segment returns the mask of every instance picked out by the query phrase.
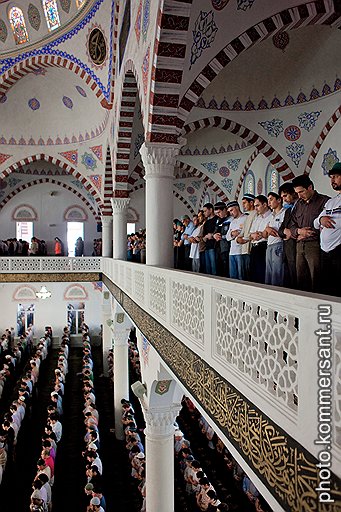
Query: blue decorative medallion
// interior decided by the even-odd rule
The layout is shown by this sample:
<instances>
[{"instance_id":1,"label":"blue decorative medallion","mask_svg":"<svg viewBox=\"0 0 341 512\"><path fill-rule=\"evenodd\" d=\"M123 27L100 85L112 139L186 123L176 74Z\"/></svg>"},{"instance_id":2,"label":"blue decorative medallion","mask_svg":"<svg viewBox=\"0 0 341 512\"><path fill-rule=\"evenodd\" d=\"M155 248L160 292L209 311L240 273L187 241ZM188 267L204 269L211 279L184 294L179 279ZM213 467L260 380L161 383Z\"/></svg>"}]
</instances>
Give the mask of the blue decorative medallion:
<instances>
[{"instance_id":1,"label":"blue decorative medallion","mask_svg":"<svg viewBox=\"0 0 341 512\"><path fill-rule=\"evenodd\" d=\"M299 165L302 157L305 151L304 145L302 144L298 144L297 142L293 142L292 144L286 147L286 152L287 156L291 158L291 159L298 168Z\"/></svg>"},{"instance_id":2,"label":"blue decorative medallion","mask_svg":"<svg viewBox=\"0 0 341 512\"><path fill-rule=\"evenodd\" d=\"M86 152L82 155L81 160L82 164L86 167L87 170L94 170L97 166L96 160L95 159L93 155Z\"/></svg>"},{"instance_id":3,"label":"blue decorative medallion","mask_svg":"<svg viewBox=\"0 0 341 512\"><path fill-rule=\"evenodd\" d=\"M283 121L279 119L273 119L270 121L259 122L258 124L264 128L267 132L269 136L274 137L278 137L279 134L283 132L284 128L283 127Z\"/></svg>"},{"instance_id":4,"label":"blue decorative medallion","mask_svg":"<svg viewBox=\"0 0 341 512\"><path fill-rule=\"evenodd\" d=\"M150 16L150 0L144 0L143 13L142 28L142 32L144 41L146 41L149 24Z\"/></svg>"},{"instance_id":5,"label":"blue decorative medallion","mask_svg":"<svg viewBox=\"0 0 341 512\"><path fill-rule=\"evenodd\" d=\"M228 177L230 174L230 170L228 169L229 168L224 166L220 168L219 171L220 176L224 177Z\"/></svg>"},{"instance_id":6,"label":"blue decorative medallion","mask_svg":"<svg viewBox=\"0 0 341 512\"><path fill-rule=\"evenodd\" d=\"M218 164L215 162L206 162L208 163L203 163L201 164L208 172L213 174L217 172L218 170Z\"/></svg>"},{"instance_id":7,"label":"blue decorative medallion","mask_svg":"<svg viewBox=\"0 0 341 512\"><path fill-rule=\"evenodd\" d=\"M62 101L65 106L69 109L72 109L73 107L73 103L72 99L66 96L63 96Z\"/></svg>"},{"instance_id":8,"label":"blue decorative medallion","mask_svg":"<svg viewBox=\"0 0 341 512\"><path fill-rule=\"evenodd\" d=\"M227 160L227 165L229 169L235 172L238 171L239 164L241 160L242 159L239 158L235 159L231 159Z\"/></svg>"},{"instance_id":9,"label":"blue decorative medallion","mask_svg":"<svg viewBox=\"0 0 341 512\"><path fill-rule=\"evenodd\" d=\"M77 85L75 87L79 94L83 97L87 97L87 95L85 91L81 86Z\"/></svg>"},{"instance_id":10,"label":"blue decorative medallion","mask_svg":"<svg viewBox=\"0 0 341 512\"><path fill-rule=\"evenodd\" d=\"M295 125L290 125L285 129L284 134L285 138L290 141L297 141L301 136L301 131L299 127Z\"/></svg>"},{"instance_id":11,"label":"blue decorative medallion","mask_svg":"<svg viewBox=\"0 0 341 512\"><path fill-rule=\"evenodd\" d=\"M184 183L175 183L174 185L178 190L183 191L184 191L186 186L185 185Z\"/></svg>"},{"instance_id":12,"label":"blue decorative medallion","mask_svg":"<svg viewBox=\"0 0 341 512\"><path fill-rule=\"evenodd\" d=\"M204 50L210 47L214 40L217 32L218 28L214 20L214 15L213 11L206 12L201 10L199 15L195 22L194 29L192 32L193 36L193 41L191 49L190 65L189 70L192 66L202 54Z\"/></svg>"},{"instance_id":13,"label":"blue decorative medallion","mask_svg":"<svg viewBox=\"0 0 341 512\"><path fill-rule=\"evenodd\" d=\"M327 175L334 165L334 164L339 162L339 157L338 159L337 151L332 149L333 148L329 148L327 152L327 153L324 154L323 158L322 167L324 176L325 175Z\"/></svg>"},{"instance_id":14,"label":"blue decorative medallion","mask_svg":"<svg viewBox=\"0 0 341 512\"><path fill-rule=\"evenodd\" d=\"M188 198L189 202L190 201L195 207L197 203L197 196L195 195L190 195Z\"/></svg>"},{"instance_id":15,"label":"blue decorative medallion","mask_svg":"<svg viewBox=\"0 0 341 512\"><path fill-rule=\"evenodd\" d=\"M40 107L40 103L37 98L32 98L28 101L28 105L31 110L35 111L39 109Z\"/></svg>"},{"instance_id":16,"label":"blue decorative medallion","mask_svg":"<svg viewBox=\"0 0 341 512\"><path fill-rule=\"evenodd\" d=\"M233 180L229 178L223 178L221 182L222 186L229 192L227 193L231 193L232 191L233 184Z\"/></svg>"},{"instance_id":17,"label":"blue decorative medallion","mask_svg":"<svg viewBox=\"0 0 341 512\"><path fill-rule=\"evenodd\" d=\"M315 127L317 120L321 113L321 111L316 111L314 112L309 112L311 113L305 112L303 113L298 116L299 123L299 127L303 128L309 132L310 131Z\"/></svg>"}]
</instances>

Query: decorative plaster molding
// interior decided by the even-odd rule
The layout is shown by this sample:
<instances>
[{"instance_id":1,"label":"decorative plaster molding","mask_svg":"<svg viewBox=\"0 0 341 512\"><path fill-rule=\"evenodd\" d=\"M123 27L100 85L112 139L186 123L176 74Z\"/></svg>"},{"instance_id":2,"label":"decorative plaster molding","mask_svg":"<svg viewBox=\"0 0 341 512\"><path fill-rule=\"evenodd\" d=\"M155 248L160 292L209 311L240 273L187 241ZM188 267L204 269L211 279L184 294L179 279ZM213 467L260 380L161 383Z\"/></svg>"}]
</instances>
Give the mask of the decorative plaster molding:
<instances>
[{"instance_id":1,"label":"decorative plaster molding","mask_svg":"<svg viewBox=\"0 0 341 512\"><path fill-rule=\"evenodd\" d=\"M158 437L156 438L164 437L168 437L173 435L175 430L174 423L178 415L181 408L180 403L166 408L148 408L144 407L143 411L146 423L146 428L145 432L148 437Z\"/></svg>"},{"instance_id":2,"label":"decorative plaster molding","mask_svg":"<svg viewBox=\"0 0 341 512\"><path fill-rule=\"evenodd\" d=\"M179 154L181 148L185 143L185 138L182 144L166 144L166 145L155 143L144 143L141 147L140 152L145 169L145 179L152 177L169 177L173 178L176 162L176 158Z\"/></svg>"},{"instance_id":3,"label":"decorative plaster molding","mask_svg":"<svg viewBox=\"0 0 341 512\"><path fill-rule=\"evenodd\" d=\"M130 198L111 198L111 203L113 211L113 215L120 214L124 212L124 210L126 210L130 202Z\"/></svg>"},{"instance_id":4,"label":"decorative plaster molding","mask_svg":"<svg viewBox=\"0 0 341 512\"><path fill-rule=\"evenodd\" d=\"M111 223L112 225L113 220L111 215L102 215L101 218L101 222L103 226L107 226L110 227Z\"/></svg>"}]
</instances>

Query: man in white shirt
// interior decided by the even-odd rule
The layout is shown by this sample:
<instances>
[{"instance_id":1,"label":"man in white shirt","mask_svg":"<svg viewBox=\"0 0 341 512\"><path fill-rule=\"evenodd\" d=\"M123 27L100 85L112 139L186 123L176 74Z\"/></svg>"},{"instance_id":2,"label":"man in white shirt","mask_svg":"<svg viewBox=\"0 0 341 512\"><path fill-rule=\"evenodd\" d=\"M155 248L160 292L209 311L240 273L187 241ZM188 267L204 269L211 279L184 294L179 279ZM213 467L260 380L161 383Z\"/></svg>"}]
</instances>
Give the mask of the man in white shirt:
<instances>
[{"instance_id":1,"label":"man in white shirt","mask_svg":"<svg viewBox=\"0 0 341 512\"><path fill-rule=\"evenodd\" d=\"M268 204L272 211L268 224L263 233L264 237L267 238L266 262L265 283L276 286L283 286L284 274L284 254L283 241L279 235L278 231L284 219L285 211L281 197L276 192L270 192L268 195Z\"/></svg>"},{"instance_id":2,"label":"man in white shirt","mask_svg":"<svg viewBox=\"0 0 341 512\"><path fill-rule=\"evenodd\" d=\"M255 199L254 205L257 213L257 216L253 222L250 229L251 248L250 259L250 280L254 282L261 283L265 283L266 252L267 248L267 240L263 237L263 232L267 226L270 219L271 212L268 206L268 200L266 196L262 195L258 195Z\"/></svg>"},{"instance_id":3,"label":"man in white shirt","mask_svg":"<svg viewBox=\"0 0 341 512\"><path fill-rule=\"evenodd\" d=\"M232 201L227 204L227 209L232 219L229 226L229 229L226 235L226 239L231 242L230 248L229 259L229 274L230 278L242 280L243 279L242 262L242 245L237 242L237 238L240 234L247 216L242 213L240 209L239 205L237 201Z\"/></svg>"},{"instance_id":4,"label":"man in white shirt","mask_svg":"<svg viewBox=\"0 0 341 512\"><path fill-rule=\"evenodd\" d=\"M237 243L242 245L242 274L244 280L249 280L250 270L250 253L251 249L250 234L250 229L254 220L256 217L257 213L254 207L254 203L255 197L253 194L245 193L242 199L242 204L244 211L247 216L243 225L242 230L240 234L236 239Z\"/></svg>"},{"instance_id":5,"label":"man in white shirt","mask_svg":"<svg viewBox=\"0 0 341 512\"><path fill-rule=\"evenodd\" d=\"M314 227L321 230L320 235L322 274L322 288L324 293L340 297L341 255L341 163L336 163L329 172L331 183L333 190L337 191L337 196L328 200L325 204L323 210L320 214L314 221Z\"/></svg>"}]
</instances>

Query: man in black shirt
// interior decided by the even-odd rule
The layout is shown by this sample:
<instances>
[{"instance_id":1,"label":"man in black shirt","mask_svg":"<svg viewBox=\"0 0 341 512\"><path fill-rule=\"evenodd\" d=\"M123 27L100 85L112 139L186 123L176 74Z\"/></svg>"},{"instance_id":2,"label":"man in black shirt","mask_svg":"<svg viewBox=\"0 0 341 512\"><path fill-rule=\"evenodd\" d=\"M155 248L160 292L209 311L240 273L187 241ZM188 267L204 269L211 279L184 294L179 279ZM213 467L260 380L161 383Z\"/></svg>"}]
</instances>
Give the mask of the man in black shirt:
<instances>
[{"instance_id":1,"label":"man in black shirt","mask_svg":"<svg viewBox=\"0 0 341 512\"><path fill-rule=\"evenodd\" d=\"M205 243L205 259L206 273L212 275L217 275L216 264L215 245L214 232L215 234L216 223L218 218L214 214L214 208L212 203L206 203L203 207L204 216L206 220L203 226L203 240Z\"/></svg>"},{"instance_id":2,"label":"man in black shirt","mask_svg":"<svg viewBox=\"0 0 341 512\"><path fill-rule=\"evenodd\" d=\"M217 202L214 206L215 215L218 217L215 229L214 238L216 242L217 270L218 275L225 277L229 277L229 263L230 241L226 240L226 235L229 229L231 219L227 210L225 202Z\"/></svg>"}]
</instances>

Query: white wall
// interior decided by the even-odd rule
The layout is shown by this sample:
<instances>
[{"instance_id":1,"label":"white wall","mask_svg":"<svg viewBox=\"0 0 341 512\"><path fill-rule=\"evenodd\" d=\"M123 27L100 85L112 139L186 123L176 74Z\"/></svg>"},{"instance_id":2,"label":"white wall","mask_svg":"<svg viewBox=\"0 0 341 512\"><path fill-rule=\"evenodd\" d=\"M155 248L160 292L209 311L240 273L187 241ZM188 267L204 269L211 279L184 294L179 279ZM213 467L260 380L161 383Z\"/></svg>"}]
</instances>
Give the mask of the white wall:
<instances>
[{"instance_id":1,"label":"white wall","mask_svg":"<svg viewBox=\"0 0 341 512\"><path fill-rule=\"evenodd\" d=\"M53 243L54 237L58 236L66 244L67 223L64 219L64 212L71 206L76 205L81 207L87 212L88 218L84 223L85 255L91 255L92 251L94 238L101 238L101 233L97 233L97 225L94 216L88 209L84 202L71 192L55 185L47 184L36 185L19 193L8 202L0 212L0 239L6 239L16 236L16 223L12 218L13 213L18 206L25 204L31 206L37 212L38 220L34 222L34 236L43 239L47 242L48 254L53 254ZM56 190L56 195L51 197L49 193Z\"/></svg>"},{"instance_id":2,"label":"white wall","mask_svg":"<svg viewBox=\"0 0 341 512\"><path fill-rule=\"evenodd\" d=\"M59 336L63 328L67 322L67 304L70 302L85 302L85 321L89 326L92 335L98 335L100 330L101 321L101 305L102 301L101 292L94 289L93 283L79 283L86 291L89 299L75 299L69 300L64 298L65 291L72 285L77 284L71 282L67 283L57 282L53 283L44 283L52 295L50 299L41 300L37 299L33 300L15 300L14 295L18 288L26 285L33 288L36 292L40 290L42 283L12 283L0 284L0 301L1 305L0 318L0 332L7 328L12 327L16 328L17 309L18 303L29 304L35 303L35 336L38 337L44 333L44 326L51 325L55 336Z\"/></svg>"}]
</instances>

